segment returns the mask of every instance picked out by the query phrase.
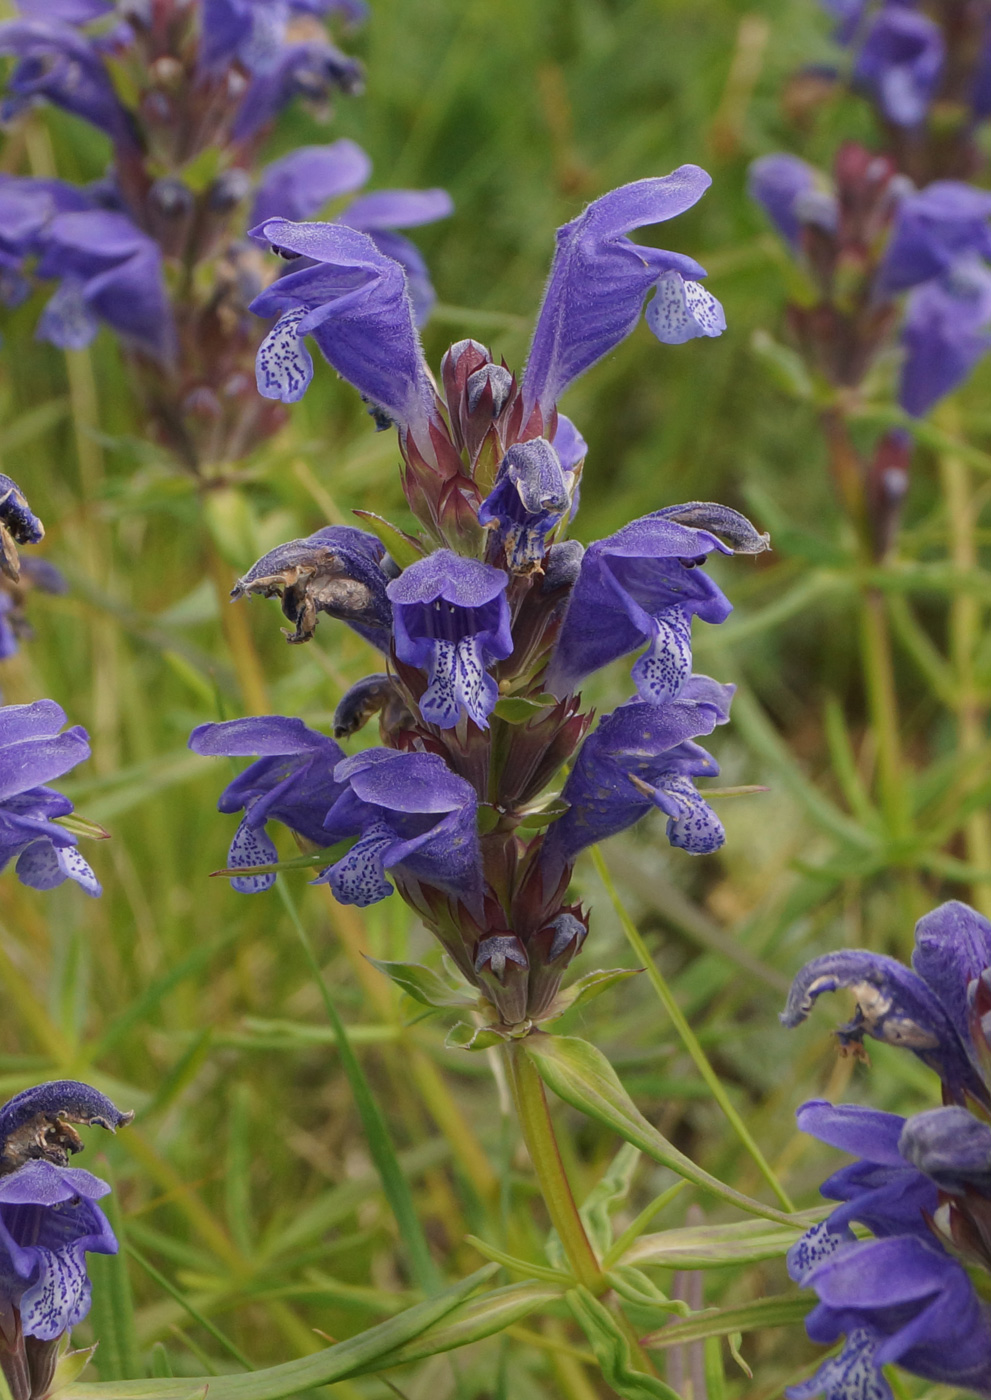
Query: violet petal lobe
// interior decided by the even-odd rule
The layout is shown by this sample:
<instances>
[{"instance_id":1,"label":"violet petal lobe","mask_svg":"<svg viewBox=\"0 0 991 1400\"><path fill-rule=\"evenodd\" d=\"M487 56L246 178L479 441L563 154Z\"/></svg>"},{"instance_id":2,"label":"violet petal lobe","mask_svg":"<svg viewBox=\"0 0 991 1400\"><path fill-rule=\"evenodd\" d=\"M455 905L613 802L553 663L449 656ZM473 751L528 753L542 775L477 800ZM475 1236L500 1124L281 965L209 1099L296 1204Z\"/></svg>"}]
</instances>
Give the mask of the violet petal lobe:
<instances>
[{"instance_id":1,"label":"violet petal lobe","mask_svg":"<svg viewBox=\"0 0 991 1400\"><path fill-rule=\"evenodd\" d=\"M771 154L758 159L751 164L748 173L748 194L761 206L780 234L793 248L798 248L802 225L796 208L800 197L816 187L816 175L812 166L795 156L787 154Z\"/></svg>"},{"instance_id":2,"label":"violet petal lobe","mask_svg":"<svg viewBox=\"0 0 991 1400\"><path fill-rule=\"evenodd\" d=\"M964 257L942 276L913 289L909 297L901 335L904 356L897 395L902 408L914 417L923 417L943 398L962 384L991 347L991 270L977 257Z\"/></svg>"},{"instance_id":3,"label":"violet petal lobe","mask_svg":"<svg viewBox=\"0 0 991 1400\"><path fill-rule=\"evenodd\" d=\"M905 1122L900 1138L900 1150L903 1157L933 1181L943 1191L958 1195L970 1188L991 1199L991 1128L961 1106L952 1105L933 1109L914 1115Z\"/></svg>"},{"instance_id":4,"label":"violet petal lobe","mask_svg":"<svg viewBox=\"0 0 991 1400\"><path fill-rule=\"evenodd\" d=\"M712 181L698 166L684 165L666 177L641 180L621 187L594 201L580 216L558 230L556 250L532 342L522 386L525 413L539 405L545 423L561 395L572 382L625 339L637 324L645 296L663 274L670 272L689 280L704 274L702 268L690 257L632 243L627 235L635 229L668 220L696 204Z\"/></svg>"},{"instance_id":5,"label":"violet petal lobe","mask_svg":"<svg viewBox=\"0 0 991 1400\"><path fill-rule=\"evenodd\" d=\"M423 428L433 412L433 391L418 338L403 271L396 262L380 253L368 235L338 224L300 223L274 218L252 231L252 235L274 246L313 260L314 265L280 278L251 303L251 310L261 316L305 312L295 331L300 338L312 333L326 358L369 402L395 420L402 430ZM269 398L283 396L279 375L267 365L267 339L258 354L259 391Z\"/></svg>"},{"instance_id":6,"label":"violet petal lobe","mask_svg":"<svg viewBox=\"0 0 991 1400\"><path fill-rule=\"evenodd\" d=\"M372 170L370 158L354 141L343 138L327 145L299 147L265 167L252 205L249 226L253 227L274 218L298 221L310 219L330 200L359 189L368 179Z\"/></svg>"},{"instance_id":7,"label":"violet petal lobe","mask_svg":"<svg viewBox=\"0 0 991 1400\"><path fill-rule=\"evenodd\" d=\"M991 256L991 193L960 181L939 180L903 197L898 205L893 229L877 279L878 295L890 295L911 288L949 271L959 259L968 255Z\"/></svg>"},{"instance_id":8,"label":"violet petal lobe","mask_svg":"<svg viewBox=\"0 0 991 1400\"><path fill-rule=\"evenodd\" d=\"M872 20L854 68L854 79L869 91L887 118L897 126L914 127L924 119L934 96L945 58L945 46L941 27L928 17L900 4L884 5Z\"/></svg>"},{"instance_id":9,"label":"violet petal lobe","mask_svg":"<svg viewBox=\"0 0 991 1400\"><path fill-rule=\"evenodd\" d=\"M991 966L991 923L968 905L956 900L946 902L921 918L915 926L915 946L911 960L914 971L927 983L951 1018L962 1044L969 1045L970 1023L968 1004L968 986Z\"/></svg>"},{"instance_id":10,"label":"violet petal lobe","mask_svg":"<svg viewBox=\"0 0 991 1400\"><path fill-rule=\"evenodd\" d=\"M566 471L554 447L546 439L536 438L510 447L499 466L493 489L479 507L478 518L480 523L492 527L503 548L509 568L514 571L528 570L540 564L545 552L545 540L570 508L572 474Z\"/></svg>"}]
</instances>

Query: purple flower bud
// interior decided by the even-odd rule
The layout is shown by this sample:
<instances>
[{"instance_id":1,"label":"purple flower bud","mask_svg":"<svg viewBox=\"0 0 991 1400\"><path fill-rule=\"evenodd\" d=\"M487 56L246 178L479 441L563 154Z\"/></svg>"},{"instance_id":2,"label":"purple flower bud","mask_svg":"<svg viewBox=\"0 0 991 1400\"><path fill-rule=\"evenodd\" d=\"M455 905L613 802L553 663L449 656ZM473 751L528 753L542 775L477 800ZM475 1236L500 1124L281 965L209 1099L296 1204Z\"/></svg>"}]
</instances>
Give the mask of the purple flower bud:
<instances>
[{"instance_id":1,"label":"purple flower bud","mask_svg":"<svg viewBox=\"0 0 991 1400\"><path fill-rule=\"evenodd\" d=\"M802 226L797 207L800 198L814 189L816 180L814 168L800 158L787 154L772 154L760 158L751 164L748 174L748 192L762 207L783 238L796 250L799 244Z\"/></svg>"},{"instance_id":2,"label":"purple flower bud","mask_svg":"<svg viewBox=\"0 0 991 1400\"><path fill-rule=\"evenodd\" d=\"M480 524L492 526L505 555L507 566L514 572L527 571L540 564L544 555L546 537L558 524L570 507L572 474L565 471L551 443L541 437L511 447L500 464L493 489L480 506L478 517Z\"/></svg>"},{"instance_id":3,"label":"purple flower bud","mask_svg":"<svg viewBox=\"0 0 991 1400\"><path fill-rule=\"evenodd\" d=\"M505 593L508 577L503 571L442 549L407 568L386 590L393 606L396 655L402 661L427 672L428 685L418 704L424 721L442 728L454 727L463 713L484 730L498 697L498 688L486 669L493 661L507 658L514 648Z\"/></svg>"},{"instance_id":4,"label":"purple flower bud","mask_svg":"<svg viewBox=\"0 0 991 1400\"><path fill-rule=\"evenodd\" d=\"M970 253L991 258L991 193L957 181L944 180L933 182L921 190L903 197L898 206L893 230L877 279L877 294L887 296L913 287L946 273Z\"/></svg>"},{"instance_id":5,"label":"purple flower bud","mask_svg":"<svg viewBox=\"0 0 991 1400\"><path fill-rule=\"evenodd\" d=\"M130 115L118 100L113 83L96 45L59 18L27 18L0 25L0 54L12 55L18 61L8 81L8 95L0 108L0 119L7 122L41 98L85 120L110 137L118 146L133 150L137 144Z\"/></svg>"},{"instance_id":6,"label":"purple flower bud","mask_svg":"<svg viewBox=\"0 0 991 1400\"><path fill-rule=\"evenodd\" d=\"M909 296L901 337L905 355L901 371L898 395L901 406L914 417L923 417L944 397L963 383L991 346L991 272L982 260L975 256L962 258L944 275L914 289Z\"/></svg>"}]
</instances>

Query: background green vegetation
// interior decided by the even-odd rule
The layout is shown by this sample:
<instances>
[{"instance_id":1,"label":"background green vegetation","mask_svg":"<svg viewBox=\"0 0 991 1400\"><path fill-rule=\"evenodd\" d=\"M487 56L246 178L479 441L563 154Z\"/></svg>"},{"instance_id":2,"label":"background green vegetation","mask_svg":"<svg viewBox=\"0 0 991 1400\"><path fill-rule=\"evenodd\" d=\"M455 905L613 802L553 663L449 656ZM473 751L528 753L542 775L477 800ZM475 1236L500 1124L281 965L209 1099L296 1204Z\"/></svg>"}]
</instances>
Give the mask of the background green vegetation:
<instances>
[{"instance_id":1,"label":"background green vegetation","mask_svg":"<svg viewBox=\"0 0 991 1400\"><path fill-rule=\"evenodd\" d=\"M281 125L270 152L348 134L372 154L376 185L445 185L455 198L455 217L418 234L442 301L424 339L434 366L449 341L471 334L521 368L556 228L607 188L693 160L713 173L714 186L696 210L652 236L703 261L730 323L723 339L660 348L643 327L564 402L590 443L576 533L589 541L662 504L702 497L744 508L774 534L774 555L716 566L738 612L719 632L697 628L698 668L744 684L735 723L712 740L728 783L767 783L769 793L721 802L729 839L719 856L698 860L668 849L659 817L604 848L625 903L673 985L728 1093L798 1205L810 1205L834 1155L794 1135L793 1108L808 1096L867 1098L881 1108L930 1107L935 1081L911 1058L879 1046L870 1069L837 1059L827 1034L844 1009L831 1005L795 1034L776 1024L789 977L812 954L847 943L906 953L917 914L967 885L944 881L962 811L988 801L977 760L955 765L952 733L910 653L897 653L914 811L927 835L895 854L868 797L874 754L864 727L851 573L812 407L780 389L751 332L781 325L784 257L744 192L747 161L782 146L826 160L839 132L864 132L863 109L844 98L797 131L782 112L778 91L796 65L831 54L815 0L374 0L370 25L349 44L368 64L367 95L341 104L329 128L298 109ZM138 1365L194 1374L238 1364L203 1317L257 1367L309 1351L396 1313L417 1297L407 1252L381 1188L316 983L278 890L248 899L217 878L235 822L214 812L230 767L186 753L192 725L245 712L244 669L260 657L270 708L325 727L343 689L375 664L359 638L325 619L312 646L287 649L274 605L218 606L218 591L270 546L366 507L404 521L395 447L325 366L279 439L205 499L144 439L113 338L67 357L31 339L38 301L9 316L0 357L1 466L22 484L50 529L45 552L73 582L69 597L31 600L38 639L0 669L7 702L51 696L92 733L94 760L62 787L113 839L85 847L106 888L98 902L70 886L44 897L6 877L0 925L0 1092L50 1077L84 1077L139 1111L137 1124L110 1146L93 1142L85 1165L112 1173L127 1242L170 1286L129 1257L137 1333L106 1344L94 1367L105 1380ZM361 914L333 906L300 875L286 879L361 1064L386 1115L437 1265L451 1280L479 1266L469 1231L542 1264L546 1221L490 1056L444 1050L441 1018L423 1019L360 955L436 961L432 944L396 898ZM604 1049L645 1114L708 1170L770 1201L643 976L622 984L572 1018L572 1028ZM583 1400L608 1393L564 1314L393 1375L407 1399L559 1396ZM70 119L46 112L8 141L4 169L89 179L103 167L100 139ZM745 1337L753 1382L726 1356L726 1395L770 1398L815 1357L798 1325ZM945 557L947 532L932 453L916 455L903 557L922 568ZM594 918L580 969L637 963L589 860L576 877ZM563 1141L579 1199L602 1177L619 1141L558 1105ZM788 1288L776 1262L705 1273L704 1302L727 1306ZM987 471L986 369L966 392L973 471ZM925 579L912 601L923 638L941 644L947 585ZM675 1178L645 1161L636 1171L619 1228ZM651 1226L679 1226L696 1198L710 1221L732 1217L714 1201L685 1190ZM605 709L629 691L620 665L594 684ZM96 1331L119 1278L98 1260ZM344 1400L388 1395L380 1379L337 1387Z\"/></svg>"}]
</instances>

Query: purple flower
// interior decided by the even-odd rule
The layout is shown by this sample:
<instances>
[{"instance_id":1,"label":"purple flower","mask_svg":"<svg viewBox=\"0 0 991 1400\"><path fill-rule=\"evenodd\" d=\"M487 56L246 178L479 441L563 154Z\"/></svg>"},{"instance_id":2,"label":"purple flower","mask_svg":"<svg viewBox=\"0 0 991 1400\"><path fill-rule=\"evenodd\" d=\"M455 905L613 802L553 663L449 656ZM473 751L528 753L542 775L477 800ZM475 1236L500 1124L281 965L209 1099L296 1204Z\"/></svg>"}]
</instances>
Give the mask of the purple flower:
<instances>
[{"instance_id":1,"label":"purple flower","mask_svg":"<svg viewBox=\"0 0 991 1400\"><path fill-rule=\"evenodd\" d=\"M30 293L30 286L22 271L25 259L38 253L41 249L43 232L57 213L89 208L89 201L82 192L60 181L0 175L0 301L9 306L19 305Z\"/></svg>"},{"instance_id":2,"label":"purple flower","mask_svg":"<svg viewBox=\"0 0 991 1400\"><path fill-rule=\"evenodd\" d=\"M912 971L893 958L863 950L840 950L812 960L796 975L781 1021L790 1028L805 1020L819 995L840 988L852 988L858 1001L854 1019L836 1032L842 1044L860 1044L865 1035L909 1049L940 1076L948 1099L963 1104L968 1095L991 1108L991 1094L980 1073L980 1058L971 1036L968 988L991 964L991 925L972 908L952 900L923 917L916 926Z\"/></svg>"},{"instance_id":3,"label":"purple flower","mask_svg":"<svg viewBox=\"0 0 991 1400\"><path fill-rule=\"evenodd\" d=\"M940 180L902 198L897 209L893 231L877 279L877 295L888 295L914 287L950 271L968 253L991 258L991 193L959 181Z\"/></svg>"},{"instance_id":4,"label":"purple flower","mask_svg":"<svg viewBox=\"0 0 991 1400\"><path fill-rule=\"evenodd\" d=\"M698 166L684 165L666 177L641 180L612 191L593 202L580 216L558 230L556 251L533 338L522 388L525 420L536 405L546 425L559 398L573 381L617 346L635 329L647 292L656 291L645 317L656 336L664 343L679 343L698 336L717 336L726 327L721 306L695 279L706 274L699 264L687 256L632 243L626 235L635 229L665 221L694 206L712 181Z\"/></svg>"},{"instance_id":5,"label":"purple flower","mask_svg":"<svg viewBox=\"0 0 991 1400\"><path fill-rule=\"evenodd\" d=\"M612 536L587 548L547 677L547 685L556 695L568 694L585 676L647 642L648 648L634 665L632 675L642 699L655 705L676 698L691 673L691 620L694 615L709 623L721 623L731 611L730 603L702 567L708 553L759 552L767 547L767 536L759 536L746 519L724 507L695 503L665 508L631 523ZM732 542L726 545L715 531L730 534Z\"/></svg>"},{"instance_id":6,"label":"purple flower","mask_svg":"<svg viewBox=\"0 0 991 1400\"><path fill-rule=\"evenodd\" d=\"M388 869L406 881L422 882L457 898L470 907L477 907L481 890L481 860L477 832L477 799L471 784L453 773L439 755L377 748L364 751L338 764L333 777L344 789L325 820L325 835L328 843L355 836L359 837L348 853L322 873L316 883L328 883L339 902L364 907L393 893L384 873Z\"/></svg>"},{"instance_id":7,"label":"purple flower","mask_svg":"<svg viewBox=\"0 0 991 1400\"><path fill-rule=\"evenodd\" d=\"M478 514L480 524L493 526L495 535L504 552L507 565L513 571L527 570L539 565L544 556L546 537L559 523L571 506L574 475L565 469L554 447L546 439L538 438L511 446L500 464L493 489L481 504Z\"/></svg>"},{"instance_id":8,"label":"purple flower","mask_svg":"<svg viewBox=\"0 0 991 1400\"><path fill-rule=\"evenodd\" d=\"M158 245L123 214L98 210L58 214L45 229L42 255L36 271L39 277L60 279L60 285L42 313L36 335L64 349L80 349L92 342L100 319L136 347L163 363L173 355L175 334L162 272L162 257Z\"/></svg>"},{"instance_id":9,"label":"purple flower","mask_svg":"<svg viewBox=\"0 0 991 1400\"><path fill-rule=\"evenodd\" d=\"M898 398L905 411L918 418L926 414L936 403L963 383L991 346L991 271L983 261L974 256L961 258L948 272L910 292L901 336L905 354L901 370Z\"/></svg>"},{"instance_id":10,"label":"purple flower","mask_svg":"<svg viewBox=\"0 0 991 1400\"><path fill-rule=\"evenodd\" d=\"M326 39L309 39L301 42L285 42L275 49L269 61L251 64L252 75L237 112L231 131L234 141L243 142L255 136L295 97L321 101L336 90L352 96L362 90L361 66Z\"/></svg>"},{"instance_id":11,"label":"purple flower","mask_svg":"<svg viewBox=\"0 0 991 1400\"><path fill-rule=\"evenodd\" d=\"M422 353L403 269L391 258L380 253L370 236L345 226L272 219L252 231L252 235L284 252L311 260L305 268L281 277L252 302L250 309L262 317L281 316L258 351L257 376L260 394L294 403L302 397L312 378L313 366L303 338L311 333L330 364L375 407L397 423L402 433L419 428L426 439L429 419L436 416L433 388Z\"/></svg>"},{"instance_id":12,"label":"purple flower","mask_svg":"<svg viewBox=\"0 0 991 1400\"><path fill-rule=\"evenodd\" d=\"M107 134L116 145L133 150L137 145L131 116L120 103L98 47L69 24L55 17L19 19L0 25L0 54L12 55L17 61L8 81L8 95L0 108L0 119L8 121L40 100L45 100L83 119Z\"/></svg>"},{"instance_id":13,"label":"purple flower","mask_svg":"<svg viewBox=\"0 0 991 1400\"><path fill-rule=\"evenodd\" d=\"M820 1301L805 1322L811 1340L830 1346L844 1333L847 1339L840 1354L827 1360L811 1380L787 1390L790 1400L805 1400L820 1394L828 1400L891 1400L891 1391L880 1368L894 1362L920 1377L986 1396L991 1395L991 1312L978 1297L965 1269L933 1240L912 1234L850 1244L817 1266L803 1281L817 1292Z\"/></svg>"},{"instance_id":14,"label":"purple flower","mask_svg":"<svg viewBox=\"0 0 991 1400\"><path fill-rule=\"evenodd\" d=\"M54 1081L24 1091L0 1108L0 1309L6 1317L0 1363L14 1400L38 1400L49 1392L62 1336L85 1317L91 1304L85 1258L86 1252L117 1253L117 1242L105 1216L96 1204L111 1188L85 1170L68 1166L69 1157L84 1146L73 1124L96 1124L112 1132L131 1121L133 1113L121 1113L107 1097L77 1081Z\"/></svg>"},{"instance_id":15,"label":"purple flower","mask_svg":"<svg viewBox=\"0 0 991 1400\"><path fill-rule=\"evenodd\" d=\"M58 733L67 718L62 708L49 699L31 704L0 707L0 870L17 856L16 873L22 884L44 891L72 878L90 895L100 895L101 887L89 865L76 849L77 837L53 820L73 812L73 803L44 784L62 775L91 755L86 733L79 725Z\"/></svg>"},{"instance_id":16,"label":"purple flower","mask_svg":"<svg viewBox=\"0 0 991 1400\"><path fill-rule=\"evenodd\" d=\"M796 250L799 246L802 222L798 211L802 197L811 194L816 188L816 171L806 162L790 154L772 154L760 158L752 163L748 172L748 193L764 210L783 238Z\"/></svg>"},{"instance_id":17,"label":"purple flower","mask_svg":"<svg viewBox=\"0 0 991 1400\"><path fill-rule=\"evenodd\" d=\"M825 1220L812 1227L788 1251L789 1276L802 1284L821 1263L855 1240L849 1225L855 1221L866 1226L878 1237L910 1233L928 1239L930 1232L926 1217L934 1214L938 1205L938 1187L900 1152L899 1145L906 1122L903 1117L855 1105L833 1105L820 1099L804 1103L797 1113L798 1128L832 1146L863 1159L840 1169L826 1180L820 1189L825 1198L843 1203Z\"/></svg>"},{"instance_id":18,"label":"purple flower","mask_svg":"<svg viewBox=\"0 0 991 1400\"><path fill-rule=\"evenodd\" d=\"M549 827L541 854L545 888L552 889L583 849L629 827L656 807L667 816L667 837L671 844L694 854L709 854L723 845L724 835L720 821L694 788L693 777L718 775L718 766L710 755L692 740L727 722L734 686L723 686L704 676L692 676L682 688L679 699L659 706L631 700L603 718L584 742L561 794L569 809Z\"/></svg>"},{"instance_id":19,"label":"purple flower","mask_svg":"<svg viewBox=\"0 0 991 1400\"><path fill-rule=\"evenodd\" d=\"M304 15L323 16L335 12L342 13L349 21L358 22L365 17L368 8L359 0L278 0L203 0L200 52L200 63L206 69L216 69L238 61L252 71L272 66L285 44L287 28L293 19Z\"/></svg>"},{"instance_id":20,"label":"purple flower","mask_svg":"<svg viewBox=\"0 0 991 1400\"><path fill-rule=\"evenodd\" d=\"M233 601L254 592L266 597L280 596L284 615L294 624L294 633L287 634L291 642L306 642L313 636L320 611L342 620L373 645L387 651L392 633L392 608L386 593L386 576L381 566L386 552L377 537L353 527L331 525L304 539L290 541L265 554L237 583L231 593Z\"/></svg>"},{"instance_id":21,"label":"purple flower","mask_svg":"<svg viewBox=\"0 0 991 1400\"><path fill-rule=\"evenodd\" d=\"M871 95L887 119L899 126L914 127L924 119L934 96L944 63L945 49L942 30L936 22L905 5L892 3L884 6L871 23L854 67L854 77Z\"/></svg>"},{"instance_id":22,"label":"purple flower","mask_svg":"<svg viewBox=\"0 0 991 1400\"><path fill-rule=\"evenodd\" d=\"M190 734L189 748L201 755L262 756L229 784L218 801L218 809L224 813L245 812L230 847L227 864L233 869L277 862L278 852L267 833L267 822L277 820L320 848L329 845L338 838L328 838L323 822L344 786L333 775L344 754L337 742L307 727L301 720L273 715L200 725ZM232 888L243 893L255 893L270 889L277 878L273 872L232 878Z\"/></svg>"},{"instance_id":23,"label":"purple flower","mask_svg":"<svg viewBox=\"0 0 991 1400\"><path fill-rule=\"evenodd\" d=\"M265 169L252 206L250 221L252 228L278 217L294 221L310 220L328 200L352 193L365 184L371 173L371 161L356 143L343 139L329 145L298 148ZM418 326L426 320L435 298L429 274L418 248L394 230L424 224L449 216L453 207L449 194L441 189L420 190L381 190L357 198L336 218L335 222L367 233L381 253L399 262L406 272L407 283Z\"/></svg>"},{"instance_id":24,"label":"purple flower","mask_svg":"<svg viewBox=\"0 0 991 1400\"><path fill-rule=\"evenodd\" d=\"M487 670L491 662L508 658L513 648L506 589L508 579L504 571L441 549L405 569L386 589L393 607L396 656L402 661L427 672L427 687L418 703L423 720L442 728L453 728L464 713L483 730L498 698L498 688Z\"/></svg>"},{"instance_id":25,"label":"purple flower","mask_svg":"<svg viewBox=\"0 0 991 1400\"><path fill-rule=\"evenodd\" d=\"M836 1106L813 1100L798 1111L799 1128L863 1159L841 1169L822 1185L822 1195L843 1202L828 1218L808 1231L789 1251L789 1273L800 1283L815 1290L820 1301L805 1323L811 1340L830 1345L844 1333L847 1341L839 1355L829 1358L810 1381L785 1392L793 1400L824 1394L829 1400L890 1400L891 1393L880 1368L894 1362L923 1377L991 1396L991 1310L980 1300L966 1271L941 1245L946 1238L975 1262L987 1266L987 1225L991 1183L991 1129L961 1107L940 1108L908 1119L858 1106ZM935 911L955 926L964 959L978 952L984 936L963 905L954 910ZM919 950L922 961L960 970L958 957L943 958L938 926L925 929ZM849 1227L854 1220L868 1227L877 1238L858 1243Z\"/></svg>"}]
</instances>

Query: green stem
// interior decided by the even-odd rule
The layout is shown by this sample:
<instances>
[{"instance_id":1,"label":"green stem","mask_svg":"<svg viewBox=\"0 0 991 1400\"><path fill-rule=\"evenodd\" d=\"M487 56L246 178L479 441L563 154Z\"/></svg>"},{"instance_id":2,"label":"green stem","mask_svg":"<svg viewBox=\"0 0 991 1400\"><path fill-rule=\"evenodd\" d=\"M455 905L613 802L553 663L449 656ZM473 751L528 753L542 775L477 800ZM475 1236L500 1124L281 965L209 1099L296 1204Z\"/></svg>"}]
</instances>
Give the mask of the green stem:
<instances>
[{"instance_id":1,"label":"green stem","mask_svg":"<svg viewBox=\"0 0 991 1400\"><path fill-rule=\"evenodd\" d=\"M985 744L986 715L976 678L975 655L984 625L982 602L973 594L958 589L952 596L949 621L949 648L954 677L952 704L957 722L957 741L961 753L976 756ZM950 529L950 551L955 568L961 572L972 571L979 565L976 535L977 515L969 469L959 455L947 451L940 455L940 470ZM984 808L970 814L963 827L967 860L971 865L985 870L991 868L991 816ZM972 888L971 901L987 916L991 910L991 891L985 883ZM959 424L952 418L950 422L959 433Z\"/></svg>"},{"instance_id":2,"label":"green stem","mask_svg":"<svg viewBox=\"0 0 991 1400\"><path fill-rule=\"evenodd\" d=\"M507 1051L511 1088L525 1143L553 1225L556 1230L576 1280L594 1293L601 1293L606 1285L604 1277L583 1225L564 1169L540 1077L520 1042L508 1042Z\"/></svg>"},{"instance_id":3,"label":"green stem","mask_svg":"<svg viewBox=\"0 0 991 1400\"><path fill-rule=\"evenodd\" d=\"M675 998L624 906L599 848L595 845L592 849L593 862L623 927L627 938L637 957L643 964L649 979L695 1065L749 1155L785 1210L793 1214L795 1207L732 1104Z\"/></svg>"},{"instance_id":4,"label":"green stem","mask_svg":"<svg viewBox=\"0 0 991 1400\"><path fill-rule=\"evenodd\" d=\"M885 599L879 590L869 587L862 595L860 636L862 665L872 728L877 748L878 780L880 803L890 835L893 839L906 838L911 832L910 804L905 782L906 770L901 746L899 712Z\"/></svg>"}]
</instances>

